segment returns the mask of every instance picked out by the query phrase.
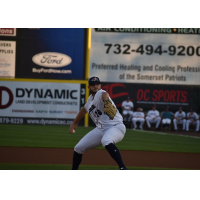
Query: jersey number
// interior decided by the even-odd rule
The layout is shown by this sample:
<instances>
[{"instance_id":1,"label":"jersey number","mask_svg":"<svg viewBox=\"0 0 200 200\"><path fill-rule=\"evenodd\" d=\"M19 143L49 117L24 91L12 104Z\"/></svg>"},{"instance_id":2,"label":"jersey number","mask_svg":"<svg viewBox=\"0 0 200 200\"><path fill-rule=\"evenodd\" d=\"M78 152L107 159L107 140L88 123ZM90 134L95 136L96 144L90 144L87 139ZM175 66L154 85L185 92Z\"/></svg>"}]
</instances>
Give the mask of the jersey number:
<instances>
[{"instance_id":1,"label":"jersey number","mask_svg":"<svg viewBox=\"0 0 200 200\"><path fill-rule=\"evenodd\" d=\"M98 116L102 115L102 112L99 110L97 110L95 111L96 117L100 117Z\"/></svg>"}]
</instances>

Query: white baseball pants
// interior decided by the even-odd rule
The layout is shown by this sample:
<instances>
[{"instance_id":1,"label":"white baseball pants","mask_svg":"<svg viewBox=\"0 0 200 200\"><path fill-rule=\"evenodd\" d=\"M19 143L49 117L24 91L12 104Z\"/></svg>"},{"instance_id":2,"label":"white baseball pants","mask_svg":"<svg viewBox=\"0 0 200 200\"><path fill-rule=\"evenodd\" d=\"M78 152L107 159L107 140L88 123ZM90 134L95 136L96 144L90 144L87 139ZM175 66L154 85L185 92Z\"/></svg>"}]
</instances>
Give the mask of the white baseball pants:
<instances>
[{"instance_id":1,"label":"white baseball pants","mask_svg":"<svg viewBox=\"0 0 200 200\"><path fill-rule=\"evenodd\" d=\"M129 114L128 122L129 120L130 122L133 115L133 111L129 110L131 111L125 110L123 110L122 114L125 115ZM125 116L124 118L125 122L127 120Z\"/></svg>"},{"instance_id":2,"label":"white baseball pants","mask_svg":"<svg viewBox=\"0 0 200 200\"><path fill-rule=\"evenodd\" d=\"M135 130L137 128L137 124L135 123L140 122L140 129L142 129L144 122L145 121L144 118L132 118L132 122L134 126Z\"/></svg>"},{"instance_id":3,"label":"white baseball pants","mask_svg":"<svg viewBox=\"0 0 200 200\"><path fill-rule=\"evenodd\" d=\"M177 119L173 119L174 127L175 130L177 130L177 124L183 124L183 130L185 130L186 123L186 119L180 120L179 123Z\"/></svg>"},{"instance_id":4,"label":"white baseball pants","mask_svg":"<svg viewBox=\"0 0 200 200\"><path fill-rule=\"evenodd\" d=\"M189 129L189 125L191 124L196 125L196 131L199 131L199 120L196 121L192 123L192 119L191 121L190 119L186 121L186 131L190 130Z\"/></svg>"},{"instance_id":5,"label":"white baseball pants","mask_svg":"<svg viewBox=\"0 0 200 200\"><path fill-rule=\"evenodd\" d=\"M161 117L157 117L157 118L153 120L154 119L147 116L146 119L147 125L149 129L151 127L150 123L156 123L156 127L157 129L159 125L161 120Z\"/></svg>"},{"instance_id":6,"label":"white baseball pants","mask_svg":"<svg viewBox=\"0 0 200 200\"><path fill-rule=\"evenodd\" d=\"M126 130L125 124L121 123L114 126L110 126L109 128L105 129L96 128L91 131L84 136L78 143L73 150L80 154L82 154L89 149L95 148L100 146L103 145L103 147L111 143L115 143L113 144L120 142L124 137Z\"/></svg>"},{"instance_id":7,"label":"white baseball pants","mask_svg":"<svg viewBox=\"0 0 200 200\"><path fill-rule=\"evenodd\" d=\"M171 119L162 119L162 124L171 124Z\"/></svg>"}]
</instances>

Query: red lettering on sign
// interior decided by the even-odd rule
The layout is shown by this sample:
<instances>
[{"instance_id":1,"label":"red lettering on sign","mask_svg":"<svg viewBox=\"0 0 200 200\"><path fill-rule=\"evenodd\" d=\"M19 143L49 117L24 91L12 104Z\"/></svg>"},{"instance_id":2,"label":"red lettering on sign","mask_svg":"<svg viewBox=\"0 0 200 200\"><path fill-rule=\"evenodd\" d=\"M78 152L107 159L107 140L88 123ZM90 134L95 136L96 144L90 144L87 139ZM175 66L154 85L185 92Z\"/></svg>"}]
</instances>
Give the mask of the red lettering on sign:
<instances>
[{"instance_id":1,"label":"red lettering on sign","mask_svg":"<svg viewBox=\"0 0 200 200\"><path fill-rule=\"evenodd\" d=\"M176 91L177 93L177 102L179 102L180 96L181 91Z\"/></svg>"},{"instance_id":2,"label":"red lettering on sign","mask_svg":"<svg viewBox=\"0 0 200 200\"><path fill-rule=\"evenodd\" d=\"M13 95L11 91L11 90L6 87L1 86L0 89L0 109L4 109L8 107L12 104L14 97L13 99ZM9 101L6 103L8 104L2 105L2 101L3 95L2 96L3 91L6 91L8 93L9 97Z\"/></svg>"},{"instance_id":3,"label":"red lettering on sign","mask_svg":"<svg viewBox=\"0 0 200 200\"><path fill-rule=\"evenodd\" d=\"M149 100L149 97L147 97L147 93L150 93L150 90L148 88L146 91L145 89L144 96L144 100L147 101Z\"/></svg>"},{"instance_id":4,"label":"red lettering on sign","mask_svg":"<svg viewBox=\"0 0 200 200\"><path fill-rule=\"evenodd\" d=\"M171 101L175 102L176 91L175 93L175 91L171 91L170 102L173 102Z\"/></svg>"},{"instance_id":5,"label":"red lettering on sign","mask_svg":"<svg viewBox=\"0 0 200 200\"><path fill-rule=\"evenodd\" d=\"M170 91L168 90L166 90L164 94L164 101L167 102L169 101L170 95Z\"/></svg>"},{"instance_id":6,"label":"red lettering on sign","mask_svg":"<svg viewBox=\"0 0 200 200\"><path fill-rule=\"evenodd\" d=\"M153 92L153 96L154 96L152 99L153 101L157 101L158 96L157 98L158 94L158 90L154 90Z\"/></svg>"},{"instance_id":7,"label":"red lettering on sign","mask_svg":"<svg viewBox=\"0 0 200 200\"><path fill-rule=\"evenodd\" d=\"M187 95L187 91L183 91L182 94L183 99L181 99L181 102L186 102L187 101L187 97L184 95Z\"/></svg>"},{"instance_id":8,"label":"red lettering on sign","mask_svg":"<svg viewBox=\"0 0 200 200\"><path fill-rule=\"evenodd\" d=\"M103 86L102 89L107 91L109 94L111 99L114 99L118 97L125 96L129 96L129 93L125 92L117 93L118 94L113 94L113 88L116 87L125 87L123 88L127 87L123 84L115 83L117 84L112 84ZM119 107L123 104L121 102L120 104L116 104L117 107Z\"/></svg>"},{"instance_id":9,"label":"red lettering on sign","mask_svg":"<svg viewBox=\"0 0 200 200\"><path fill-rule=\"evenodd\" d=\"M143 99L143 90L141 89L139 89L137 93L137 100L139 100L139 101Z\"/></svg>"},{"instance_id":10,"label":"red lettering on sign","mask_svg":"<svg viewBox=\"0 0 200 200\"><path fill-rule=\"evenodd\" d=\"M126 96L127 95L128 97L129 93L125 92L116 94L113 94L113 88L116 87L125 87L125 85L123 84L112 84L110 85L109 94L111 98L112 99L122 96Z\"/></svg>"},{"instance_id":11,"label":"red lettering on sign","mask_svg":"<svg viewBox=\"0 0 200 200\"><path fill-rule=\"evenodd\" d=\"M160 101L161 97L165 96L164 95L164 94L163 90L159 90L159 94L158 101Z\"/></svg>"}]
</instances>

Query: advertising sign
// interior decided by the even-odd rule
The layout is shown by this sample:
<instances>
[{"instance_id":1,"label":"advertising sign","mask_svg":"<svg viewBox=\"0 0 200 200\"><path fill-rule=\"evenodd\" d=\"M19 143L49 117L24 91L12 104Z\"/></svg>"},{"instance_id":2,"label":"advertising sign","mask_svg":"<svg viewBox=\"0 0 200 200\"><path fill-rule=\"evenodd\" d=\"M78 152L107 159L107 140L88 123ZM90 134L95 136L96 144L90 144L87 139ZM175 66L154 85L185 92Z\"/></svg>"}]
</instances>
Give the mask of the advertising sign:
<instances>
[{"instance_id":1,"label":"advertising sign","mask_svg":"<svg viewBox=\"0 0 200 200\"><path fill-rule=\"evenodd\" d=\"M85 104L85 85L78 84L64 83L35 82L22 82L4 81L0 81L0 123L13 123L26 124L61 125L67 125L71 124L73 120L79 112L81 107Z\"/></svg>"},{"instance_id":2,"label":"advertising sign","mask_svg":"<svg viewBox=\"0 0 200 200\"><path fill-rule=\"evenodd\" d=\"M70 79L82 80L84 77L84 70L85 64L84 59L85 41L84 43L85 35L85 30L81 28L42 28L35 29L20 29L19 33L20 37L20 51L18 54L20 60L18 68L19 68L19 72L17 72L17 78L26 78L49 79L59 79L72 80Z\"/></svg>"},{"instance_id":3,"label":"advertising sign","mask_svg":"<svg viewBox=\"0 0 200 200\"><path fill-rule=\"evenodd\" d=\"M15 77L15 73L16 49L16 42L14 41L5 41L1 40L0 43L0 77L9 77L13 78Z\"/></svg>"},{"instance_id":4,"label":"advertising sign","mask_svg":"<svg viewBox=\"0 0 200 200\"><path fill-rule=\"evenodd\" d=\"M200 28L97 28L92 29L91 46L90 71L90 76L97 76L97 73L101 81L110 82L144 83L160 84L195 85L200 85Z\"/></svg>"},{"instance_id":5,"label":"advertising sign","mask_svg":"<svg viewBox=\"0 0 200 200\"><path fill-rule=\"evenodd\" d=\"M0 36L16 36L16 28L0 28Z\"/></svg>"},{"instance_id":6,"label":"advertising sign","mask_svg":"<svg viewBox=\"0 0 200 200\"><path fill-rule=\"evenodd\" d=\"M171 111L172 110L177 110L180 106L185 110L189 111L190 108L196 109L200 109L198 101L194 94L192 94L192 89L190 86L186 86L176 85L177 86L168 85L142 84L120 83L111 83L107 82L107 83L103 82L105 83L102 83L102 89L106 90L115 103L118 108L121 108L121 105L123 101L125 101L128 96L132 99L130 100L134 103L135 111L137 107L137 106L141 106L143 109L147 110L151 109L152 105L155 104L159 110L164 110L166 106L170 106Z\"/></svg>"}]
</instances>

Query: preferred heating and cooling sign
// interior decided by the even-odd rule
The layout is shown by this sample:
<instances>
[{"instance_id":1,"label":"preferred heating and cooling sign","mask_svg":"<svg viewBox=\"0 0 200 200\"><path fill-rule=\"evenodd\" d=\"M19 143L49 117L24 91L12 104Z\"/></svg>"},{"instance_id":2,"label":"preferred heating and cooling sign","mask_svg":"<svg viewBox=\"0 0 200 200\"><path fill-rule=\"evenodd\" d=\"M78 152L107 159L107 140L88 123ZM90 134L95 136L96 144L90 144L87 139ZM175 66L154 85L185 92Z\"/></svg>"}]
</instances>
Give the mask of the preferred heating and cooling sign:
<instances>
[{"instance_id":1,"label":"preferred heating and cooling sign","mask_svg":"<svg viewBox=\"0 0 200 200\"><path fill-rule=\"evenodd\" d=\"M79 111L83 103L84 106L84 98L85 90L81 84L56 83L36 82L26 82L0 81L0 116L9 117L17 117L40 118L51 118L74 119Z\"/></svg>"},{"instance_id":2,"label":"preferred heating and cooling sign","mask_svg":"<svg viewBox=\"0 0 200 200\"><path fill-rule=\"evenodd\" d=\"M167 84L200 85L200 29L198 28L97 28L92 29L91 48L90 71L90 76L98 76L102 82L119 82L142 83Z\"/></svg>"}]
</instances>

